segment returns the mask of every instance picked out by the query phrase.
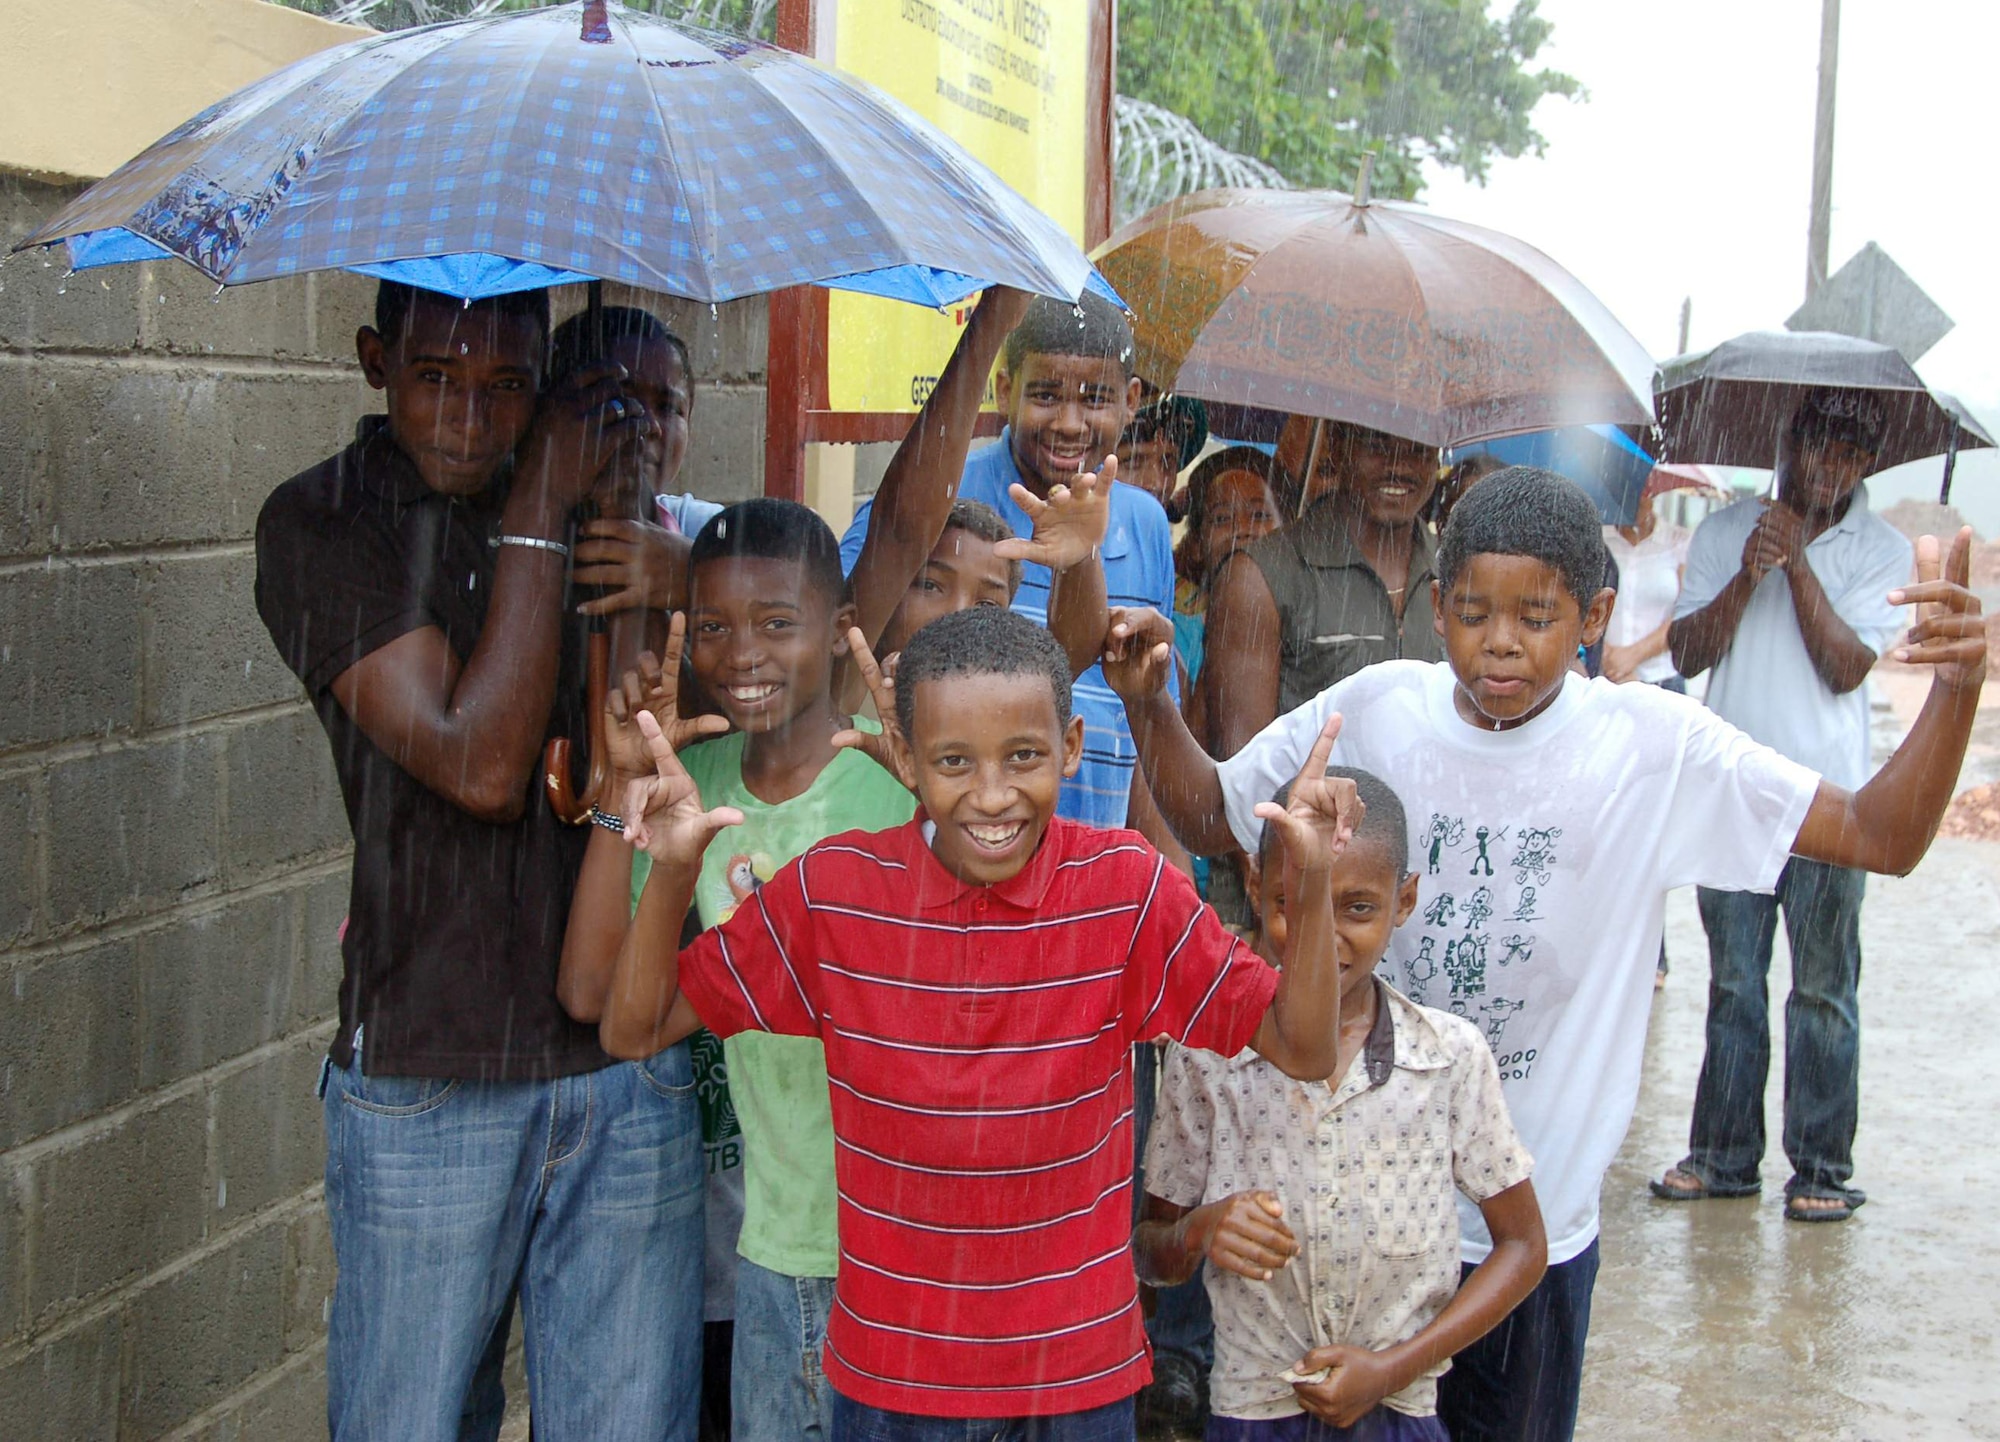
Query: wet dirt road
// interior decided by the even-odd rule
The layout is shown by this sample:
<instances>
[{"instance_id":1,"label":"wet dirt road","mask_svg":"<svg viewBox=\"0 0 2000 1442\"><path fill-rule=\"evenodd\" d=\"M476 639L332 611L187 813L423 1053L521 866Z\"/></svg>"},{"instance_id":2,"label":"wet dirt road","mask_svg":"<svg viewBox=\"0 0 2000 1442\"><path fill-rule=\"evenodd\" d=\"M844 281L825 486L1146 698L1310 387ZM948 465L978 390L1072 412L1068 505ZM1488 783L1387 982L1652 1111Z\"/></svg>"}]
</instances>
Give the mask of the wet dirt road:
<instances>
[{"instance_id":1,"label":"wet dirt road","mask_svg":"<svg viewBox=\"0 0 2000 1442\"><path fill-rule=\"evenodd\" d=\"M1790 975L1781 938L1773 963L1774 1062L1766 1117L1771 1140L1762 1199L1673 1204L1652 1199L1645 1181L1684 1154L1706 1011L1707 950L1691 891L1672 897L1667 937L1674 971L1653 1012L1639 1113L1603 1191L1603 1245L1578 1436L1591 1442L1645 1442L1649 1439L2000 1439L2000 1166L1995 1163L2000 1103L2000 844L1942 839L1911 878L1871 878L1863 915L1863 1077L1855 1179L1871 1199L1847 1224L1810 1226L1783 1222L1780 1191L1790 1171L1778 1146L1782 1002ZM1993 752L1976 744L1964 782L1992 780ZM1893 696L1905 720L1919 697ZM1883 742L1900 728L1879 714Z\"/></svg>"}]
</instances>

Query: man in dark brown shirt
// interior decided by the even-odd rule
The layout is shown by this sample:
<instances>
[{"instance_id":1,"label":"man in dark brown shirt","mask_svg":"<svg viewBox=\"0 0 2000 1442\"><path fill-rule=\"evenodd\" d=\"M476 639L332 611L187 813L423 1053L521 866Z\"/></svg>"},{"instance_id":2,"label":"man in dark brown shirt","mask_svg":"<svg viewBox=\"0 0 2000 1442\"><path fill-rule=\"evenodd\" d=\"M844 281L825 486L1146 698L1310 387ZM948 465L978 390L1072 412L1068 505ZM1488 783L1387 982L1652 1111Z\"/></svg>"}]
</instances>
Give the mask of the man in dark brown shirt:
<instances>
[{"instance_id":1,"label":"man in dark brown shirt","mask_svg":"<svg viewBox=\"0 0 2000 1442\"><path fill-rule=\"evenodd\" d=\"M568 516L607 465L652 423L608 368L541 393L550 309L543 291L471 305L386 283L356 346L369 383L386 394L388 415L365 419L352 446L275 490L259 516L257 605L280 653L302 681L329 737L356 846L338 1020L326 1075L327 1197L339 1270L329 1336L329 1425L335 1439L494 1437L504 1403L497 1373L514 1295L522 1298L537 1435L553 1438L690 1438L698 1385L702 1251L699 1120L684 1046L637 1064L614 1064L556 1002L555 983L569 901L585 838L557 822L540 796L539 755L548 736L581 734L574 627L564 625Z\"/></svg>"}]
</instances>

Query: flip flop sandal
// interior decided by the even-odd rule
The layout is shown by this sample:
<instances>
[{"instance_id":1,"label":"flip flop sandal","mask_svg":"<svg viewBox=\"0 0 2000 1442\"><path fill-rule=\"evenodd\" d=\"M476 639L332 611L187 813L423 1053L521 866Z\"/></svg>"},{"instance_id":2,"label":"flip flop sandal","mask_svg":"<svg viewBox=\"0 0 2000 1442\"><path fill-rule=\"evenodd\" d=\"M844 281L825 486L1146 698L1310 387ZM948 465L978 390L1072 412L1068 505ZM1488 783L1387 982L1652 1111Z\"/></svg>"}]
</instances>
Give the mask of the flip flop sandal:
<instances>
[{"instance_id":1,"label":"flip flop sandal","mask_svg":"<svg viewBox=\"0 0 2000 1442\"><path fill-rule=\"evenodd\" d=\"M1859 1204L1847 1196L1796 1196L1787 1198L1783 1213L1787 1221L1811 1224L1820 1223L1843 1222L1850 1219ZM1838 1206L1815 1208L1802 1208L1797 1204L1807 1200L1837 1202Z\"/></svg>"},{"instance_id":2,"label":"flip flop sandal","mask_svg":"<svg viewBox=\"0 0 2000 1442\"><path fill-rule=\"evenodd\" d=\"M1761 1184L1720 1186L1705 1182L1682 1166L1670 1169L1694 1178L1697 1185L1690 1187L1669 1185L1662 1177L1649 1180L1649 1189L1655 1197L1672 1202L1689 1202L1712 1199L1737 1199L1755 1197L1761 1193Z\"/></svg>"}]
</instances>

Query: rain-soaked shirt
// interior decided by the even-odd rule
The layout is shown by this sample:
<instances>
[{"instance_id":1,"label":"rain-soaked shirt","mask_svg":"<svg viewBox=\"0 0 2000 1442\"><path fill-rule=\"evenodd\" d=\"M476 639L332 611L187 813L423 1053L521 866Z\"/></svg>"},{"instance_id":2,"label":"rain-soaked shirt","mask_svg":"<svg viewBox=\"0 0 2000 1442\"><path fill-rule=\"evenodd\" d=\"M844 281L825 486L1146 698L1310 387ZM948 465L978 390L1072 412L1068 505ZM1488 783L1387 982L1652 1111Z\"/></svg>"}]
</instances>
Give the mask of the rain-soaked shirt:
<instances>
[{"instance_id":1,"label":"rain-soaked shirt","mask_svg":"<svg viewBox=\"0 0 2000 1442\"><path fill-rule=\"evenodd\" d=\"M1263 825L1253 808L1295 777L1331 712L1347 718L1331 760L1372 771L1398 793L1409 821L1411 866L1420 876L1419 911L1393 935L1381 972L1413 1000L1461 1015L1480 1029L1496 1057L1513 1122L1533 1156L1552 1265L1578 1256L1597 1235L1599 1190L1636 1107L1667 892L1683 885L1771 892L1817 791L1818 775L1751 739L1697 702L1663 689L1567 676L1549 708L1517 728L1496 732L1466 723L1454 708L1456 681L1450 665L1395 661L1367 668L1274 722L1218 769L1231 831L1253 853ZM1462 1260L1482 1261L1491 1246L1479 1211L1461 1203Z\"/></svg>"},{"instance_id":2,"label":"rain-soaked shirt","mask_svg":"<svg viewBox=\"0 0 2000 1442\"><path fill-rule=\"evenodd\" d=\"M1150 1375L1131 1255L1133 1042L1165 1036L1231 1053L1248 1044L1275 991L1278 975L1221 926L1187 880L1135 835L1054 819L1024 870L992 887L962 883L934 858L920 820L889 831L834 836L783 867L720 927L705 932L680 958L679 983L703 1021L724 1036L754 1029L821 1039L829 1082L838 1186L840 1263L826 1343L826 1377L846 1398L891 1411L950 1417L1046 1415L1096 1408L1136 1393Z\"/></svg>"},{"instance_id":3,"label":"rain-soaked shirt","mask_svg":"<svg viewBox=\"0 0 2000 1442\"><path fill-rule=\"evenodd\" d=\"M1339 1084L1293 1080L1249 1048L1229 1058L1176 1046L1168 1049L1144 1170L1146 1192L1188 1209L1258 1189L1277 1195L1301 1254L1266 1283L1210 1266L1204 1273L1216 1324L1211 1406L1218 1416L1256 1420L1291 1416L1302 1411L1292 1387L1278 1375L1317 1347L1344 1344L1379 1351L1417 1335L1440 1314L1460 1285L1456 1192L1481 1203L1529 1178L1532 1163L1508 1116L1492 1054L1471 1022L1416 1005L1379 981L1377 1021ZM1435 1380L1447 1367L1443 1359L1383 1404L1411 1416L1435 1412Z\"/></svg>"},{"instance_id":4,"label":"rain-soaked shirt","mask_svg":"<svg viewBox=\"0 0 2000 1442\"><path fill-rule=\"evenodd\" d=\"M1096 664L1072 682L1073 709L1085 722L1083 761L1075 777L1063 780L1057 814L1103 828L1124 826L1137 755L1124 707ZM1100 553L1109 607L1149 608L1173 617L1176 579L1171 552L1171 532L1163 508L1151 494L1135 486L1117 482L1111 489L1109 526ZM957 494L993 507L1018 537L1031 536L1034 524L1008 491L1022 477L1013 458L1010 433L1004 429L997 443L972 452L966 464ZM1024 562L1012 609L1046 627L1052 574L1046 567ZM863 503L840 543L843 571L852 572L867 538L873 500ZM1170 673L1170 691L1179 696L1178 677Z\"/></svg>"},{"instance_id":5,"label":"rain-soaked shirt","mask_svg":"<svg viewBox=\"0 0 2000 1442\"><path fill-rule=\"evenodd\" d=\"M1438 660L1443 657L1442 641L1435 632L1432 592L1435 549L1424 527L1418 526L1408 569L1403 610L1399 616L1392 595L1351 539L1345 512L1335 496L1315 504L1300 520L1251 544L1244 553L1264 576L1279 615L1279 714L1288 712L1368 665L1392 659Z\"/></svg>"},{"instance_id":6,"label":"rain-soaked shirt","mask_svg":"<svg viewBox=\"0 0 2000 1442\"><path fill-rule=\"evenodd\" d=\"M555 986L568 908L588 836L557 821L542 797L540 768L522 779L528 793L520 820L499 825L478 820L425 786L374 745L332 695L332 681L364 657L415 629L438 627L463 664L478 641L492 587L500 496L452 499L431 490L387 434L381 416L363 420L353 446L277 488L262 508L257 528L257 607L280 654L303 683L329 740L355 844L334 1060L345 1067L359 1049L366 1073L495 1079L547 1077L597 1069L610 1061L597 1044L596 1028L571 1021L557 1000ZM580 735L581 686L574 627L567 627L551 735Z\"/></svg>"}]
</instances>

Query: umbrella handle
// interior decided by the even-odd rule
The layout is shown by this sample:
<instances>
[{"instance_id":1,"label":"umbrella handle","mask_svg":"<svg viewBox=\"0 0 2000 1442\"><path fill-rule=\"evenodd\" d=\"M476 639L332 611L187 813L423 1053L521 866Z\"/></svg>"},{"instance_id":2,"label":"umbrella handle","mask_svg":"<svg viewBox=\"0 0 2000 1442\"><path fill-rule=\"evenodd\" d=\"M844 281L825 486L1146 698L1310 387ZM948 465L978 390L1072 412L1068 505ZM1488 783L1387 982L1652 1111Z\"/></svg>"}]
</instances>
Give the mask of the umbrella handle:
<instances>
[{"instance_id":1,"label":"umbrella handle","mask_svg":"<svg viewBox=\"0 0 2000 1442\"><path fill-rule=\"evenodd\" d=\"M586 664L587 743L590 759L582 791L576 790L571 762L572 741L564 736L547 741L544 754L544 787L551 809L562 823L574 826L588 821L592 807L602 804L610 778L605 733L604 706L608 682L610 637L608 629L593 629L589 637Z\"/></svg>"},{"instance_id":2,"label":"umbrella handle","mask_svg":"<svg viewBox=\"0 0 2000 1442\"><path fill-rule=\"evenodd\" d=\"M1957 426L1954 422L1953 431L1946 450L1938 503L1942 506L1948 505L1959 447Z\"/></svg>"}]
</instances>

